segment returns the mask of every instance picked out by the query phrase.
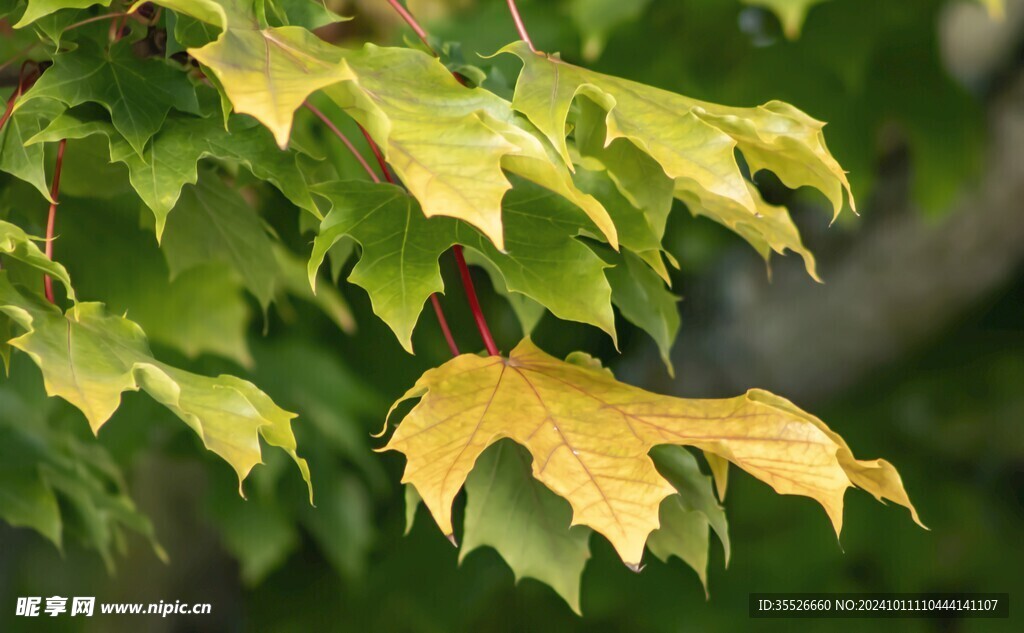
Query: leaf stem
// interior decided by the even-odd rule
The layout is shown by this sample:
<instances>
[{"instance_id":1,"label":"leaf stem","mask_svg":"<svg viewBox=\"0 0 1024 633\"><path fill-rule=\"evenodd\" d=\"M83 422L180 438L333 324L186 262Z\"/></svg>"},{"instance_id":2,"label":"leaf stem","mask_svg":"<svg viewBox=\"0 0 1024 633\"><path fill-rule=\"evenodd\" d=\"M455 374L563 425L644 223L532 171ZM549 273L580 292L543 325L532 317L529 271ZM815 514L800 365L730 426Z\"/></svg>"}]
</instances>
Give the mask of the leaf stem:
<instances>
[{"instance_id":1,"label":"leaf stem","mask_svg":"<svg viewBox=\"0 0 1024 633\"><path fill-rule=\"evenodd\" d=\"M460 353L442 309L439 298L437 293L432 293L430 298L434 311L442 331L450 350L454 356L458 356ZM391 175L384 157L377 144L363 127L359 124L359 128L370 147L387 181L392 184L397 184Z\"/></svg>"},{"instance_id":2,"label":"leaf stem","mask_svg":"<svg viewBox=\"0 0 1024 633\"><path fill-rule=\"evenodd\" d=\"M30 52L39 44L41 40L37 40L14 54L14 55L2 63L0 63L0 70L5 68Z\"/></svg>"},{"instance_id":3,"label":"leaf stem","mask_svg":"<svg viewBox=\"0 0 1024 633\"><path fill-rule=\"evenodd\" d=\"M307 101L303 105L316 116L337 136L356 159L374 182L379 184L380 180L376 173L354 145L342 131L325 115L317 108Z\"/></svg>"},{"instance_id":4,"label":"leaf stem","mask_svg":"<svg viewBox=\"0 0 1024 633\"><path fill-rule=\"evenodd\" d=\"M384 157L381 151L376 143L368 133L361 125L357 124L362 134L366 140L373 153L380 168L387 182L393 184L397 184L391 175Z\"/></svg>"},{"instance_id":5,"label":"leaf stem","mask_svg":"<svg viewBox=\"0 0 1024 633\"><path fill-rule=\"evenodd\" d=\"M318 109L308 102L304 102L304 106L320 119L343 143L356 158L375 183L380 183L380 178L349 139ZM458 356L460 352L444 314L437 293L433 293L430 297L432 305L449 348L453 356ZM378 162L385 177L390 183L394 184L382 154L376 144L362 126L358 127L366 139Z\"/></svg>"},{"instance_id":6,"label":"leaf stem","mask_svg":"<svg viewBox=\"0 0 1024 633\"><path fill-rule=\"evenodd\" d=\"M507 0L508 7L518 33L521 39L526 42L532 52L536 53L538 52L534 46L519 12L515 0Z\"/></svg>"},{"instance_id":7,"label":"leaf stem","mask_svg":"<svg viewBox=\"0 0 1024 633\"><path fill-rule=\"evenodd\" d=\"M428 34L424 29L404 6L397 0L387 0L394 9L410 27L416 34L422 42L436 57L437 53L433 48L428 39Z\"/></svg>"},{"instance_id":8,"label":"leaf stem","mask_svg":"<svg viewBox=\"0 0 1024 633\"><path fill-rule=\"evenodd\" d=\"M434 311L437 317L444 336L451 352L454 357L460 355L459 349L444 315L437 293L432 293L430 298Z\"/></svg>"},{"instance_id":9,"label":"leaf stem","mask_svg":"<svg viewBox=\"0 0 1024 633\"><path fill-rule=\"evenodd\" d=\"M14 107L17 101L21 96L38 78L38 74L39 66L34 60L26 60L22 65L20 69L18 83L16 89L7 102L4 113L0 119L0 128L1 130L13 113ZM27 67L35 65L34 72L26 72Z\"/></svg>"},{"instance_id":10,"label":"leaf stem","mask_svg":"<svg viewBox=\"0 0 1024 633\"><path fill-rule=\"evenodd\" d=\"M452 248L460 271L460 275L477 328L489 354L493 356L500 355L480 305L471 276L460 245L456 244ZM414 31L423 43L434 56L439 57L436 51L430 44L427 33L410 12L403 7L397 0L386 0ZM435 293L431 298L434 308L453 354L458 356L458 350L440 308L440 303ZM390 175L384 158L377 145L361 125L360 129L370 145L387 180L394 183ZM465 85L464 81L458 74L453 72L453 76L460 84ZM513 2L509 0L515 16L518 20L518 15ZM527 35L526 40L533 50Z\"/></svg>"},{"instance_id":11,"label":"leaf stem","mask_svg":"<svg viewBox=\"0 0 1024 633\"><path fill-rule=\"evenodd\" d=\"M53 256L53 245L55 226L56 212L58 204L60 180L63 160L66 143L66 138L59 141L51 189L51 197L52 201L49 208L46 231L46 239L44 249L46 257L52 260ZM52 280L49 275L44 275L44 288L46 297L51 303L55 303Z\"/></svg>"},{"instance_id":12,"label":"leaf stem","mask_svg":"<svg viewBox=\"0 0 1024 633\"><path fill-rule=\"evenodd\" d=\"M111 22L108 34L108 38L111 43L116 43L122 38L128 18L129 13L123 13L119 24L117 21Z\"/></svg>"},{"instance_id":13,"label":"leaf stem","mask_svg":"<svg viewBox=\"0 0 1024 633\"><path fill-rule=\"evenodd\" d=\"M462 245L457 244L452 247L459 268L466 295L478 329L489 354L497 357L500 353L492 336L480 305L470 273L463 254Z\"/></svg>"},{"instance_id":14,"label":"leaf stem","mask_svg":"<svg viewBox=\"0 0 1024 633\"><path fill-rule=\"evenodd\" d=\"M92 23L108 19L115 19L128 14L121 12L115 12L88 18L72 24L62 30L65 32Z\"/></svg>"}]
</instances>

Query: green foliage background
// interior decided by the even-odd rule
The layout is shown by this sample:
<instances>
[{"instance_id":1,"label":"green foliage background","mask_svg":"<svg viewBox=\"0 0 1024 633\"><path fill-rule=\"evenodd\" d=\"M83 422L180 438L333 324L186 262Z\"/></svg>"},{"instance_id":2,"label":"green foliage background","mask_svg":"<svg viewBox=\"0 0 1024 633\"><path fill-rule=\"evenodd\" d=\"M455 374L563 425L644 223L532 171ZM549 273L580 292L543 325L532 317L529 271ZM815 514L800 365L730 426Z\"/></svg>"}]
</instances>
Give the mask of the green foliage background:
<instances>
[{"instance_id":1,"label":"green foliage background","mask_svg":"<svg viewBox=\"0 0 1024 633\"><path fill-rule=\"evenodd\" d=\"M237 497L230 467L195 448L197 440L164 410L134 393L95 442L77 412L58 400L45 400L35 372L15 370L0 385L0 469L40 444L57 454L87 453L100 475L76 478L91 491L57 489L68 537L61 551L32 531L0 526L0 618L4 631L32 625L9 618L17 595L94 595L105 601L176 600L214 603L213 616L146 622L147 630L240 631L789 631L791 622L748 620L747 593L759 591L1024 591L1024 551L1016 544L1024 525L1024 333L1021 277L993 288L932 337L815 406L861 455L891 457L931 532L920 531L899 510L870 508L868 495L849 495L841 548L819 509L805 499L765 494L764 486L737 473L727 497L733 549L729 570L723 569L721 549L712 547L708 601L695 574L681 563L651 560L639 576L624 568L609 545L597 537L583 583L583 618L577 618L549 588L531 579L514 586L508 566L491 550L476 551L463 562L423 513L406 537L400 456L368 451L388 403L449 354L434 321L426 317L413 338L417 356L409 356L371 311L365 293L349 285L343 290L359 328L358 337L341 332L335 312L293 296L265 314L230 282L204 291L232 295L217 319L250 319L248 342L210 340L206 348L238 360L182 356L178 337L201 338L205 314L184 325L158 310L146 314L146 296L180 292L183 305L218 278L182 275L168 285L166 262L140 225L123 166L89 159L100 137L73 142L61 206L62 257L83 296L104 299L119 313L119 297L133 297L133 317L143 321L162 357L202 373L232 372L251 379L303 420L295 430L317 484L317 510L307 507L302 483L280 454L270 454L247 484L248 502ZM965 86L951 79L939 56L938 22L949 3L936 0L832 0L812 8L800 39L787 41L771 13L728 0L619 1L636 7L636 17L609 28L606 45L589 66L703 99L742 106L781 98L828 122L829 144L863 202L881 196L879 183L902 178L913 207L936 223L984 175L988 102L1001 77L1018 69L1017 55L1007 55L992 81ZM439 40L461 43L457 54L472 65L515 37L503 1L411 2ZM760 267L739 241L714 225L675 214L668 237L683 264L674 287L684 295L723 266ZM642 383L660 364L652 343L636 330L624 332L622 360L598 331L547 317L535 337L555 354L582 348L598 352L626 382ZM534 39L574 61L597 52L572 15L600 1L534 2L520 3ZM822 239L826 214L811 208L796 218L825 249L855 244L883 205L864 204L864 219L845 218ZM1020 619L1005 621L877 621L869 626L878 631L1019 631ZM282 239L300 251L305 246L283 198L274 191L261 209ZM506 347L519 335L508 307L480 275L485 309ZM44 220L35 191L5 179L4 200L30 226ZM396 41L404 33L383 10L338 28ZM352 161L306 117L295 132L347 170ZM134 618L57 621L69 630L138 630ZM684 300L681 338L689 337L687 323L713 318L699 293ZM109 541L111 574L93 550L80 547L75 535L95 543L97 530ZM498 60L489 80L499 93L515 75L516 64ZM863 621L802 622L806 630L861 631ZM469 311L448 310L455 331L472 333ZM151 528L171 559L161 563L145 540ZM104 468L109 460L126 476L123 482ZM133 243L132 252L103 245ZM118 512L95 509L120 503Z\"/></svg>"}]
</instances>

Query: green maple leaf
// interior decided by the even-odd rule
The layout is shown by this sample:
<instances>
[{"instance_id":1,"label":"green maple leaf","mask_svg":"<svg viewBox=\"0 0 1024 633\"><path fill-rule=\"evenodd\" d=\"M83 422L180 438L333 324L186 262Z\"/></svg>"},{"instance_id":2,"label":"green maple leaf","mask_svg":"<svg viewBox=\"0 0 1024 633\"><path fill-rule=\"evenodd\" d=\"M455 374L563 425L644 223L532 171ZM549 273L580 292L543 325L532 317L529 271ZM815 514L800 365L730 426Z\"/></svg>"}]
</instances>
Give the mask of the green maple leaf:
<instances>
[{"instance_id":1,"label":"green maple leaf","mask_svg":"<svg viewBox=\"0 0 1024 633\"><path fill-rule=\"evenodd\" d=\"M237 191L229 187L213 172L204 172L199 178L197 184L184 190L163 236L162 246L173 279L185 270L211 262L223 262L228 264L238 273L244 284L265 309L272 301L281 271L274 252L274 242L268 235L262 220Z\"/></svg>"},{"instance_id":2,"label":"green maple leaf","mask_svg":"<svg viewBox=\"0 0 1024 633\"><path fill-rule=\"evenodd\" d=\"M42 298L26 294L12 285L4 272L0 277L0 307L24 333L9 343L30 356L42 370L49 394L63 398L81 410L96 433L119 406L122 392L141 389L169 409L199 434L207 448L222 457L233 467L241 483L255 465L262 462L259 438L290 453L308 482L308 470L304 460L297 456L290 421L295 416L276 406L268 396L249 382L227 375L211 378L176 369L153 358L140 327L127 319L108 315L99 303L78 303L65 314Z\"/></svg>"},{"instance_id":3,"label":"green maple leaf","mask_svg":"<svg viewBox=\"0 0 1024 633\"><path fill-rule=\"evenodd\" d=\"M614 225L599 202L575 188L568 168L511 108L508 102L488 91L460 85L440 61L421 51L368 45L354 52L329 45L301 27L269 28L248 8L226 0L161 0L164 7L224 29L217 40L188 52L210 69L237 112L250 114L269 128L282 148L288 143L295 110L314 92L321 89L368 131L427 216L444 215L464 220L482 231L500 249L504 248L500 201L511 186L503 172L504 168L566 197L582 208L612 244L617 245Z\"/></svg>"},{"instance_id":4,"label":"green maple leaf","mask_svg":"<svg viewBox=\"0 0 1024 633\"><path fill-rule=\"evenodd\" d=\"M83 296L103 301L111 312L128 316L142 327L150 341L177 349L191 359L205 353L216 354L248 367L251 363L246 334L252 316L242 285L230 267L214 262L185 270L171 280L164 256L152 239L149 229L140 227L138 201L130 194L109 201L99 207L93 202L69 197L61 201L59 225L61 237L56 242L56 252L60 259L75 275L76 287ZM95 226L104 226L103 231L96 231Z\"/></svg>"},{"instance_id":5,"label":"green maple leaf","mask_svg":"<svg viewBox=\"0 0 1024 633\"><path fill-rule=\"evenodd\" d=\"M46 172L46 157L43 145L26 145L27 141L44 127L48 121L59 114L62 107L58 102L47 99L38 99L16 109L0 131L0 169L32 185L49 201L51 200Z\"/></svg>"},{"instance_id":6,"label":"green maple leaf","mask_svg":"<svg viewBox=\"0 0 1024 633\"><path fill-rule=\"evenodd\" d=\"M319 39L305 28L294 26L267 28L264 20L260 20L253 4L234 0L159 0L159 4L174 11L219 28L221 32L217 39L201 47L188 48L189 53L212 71L230 99L236 112L252 115L270 128L279 146L287 147L294 112L312 92L350 77L348 70L340 64L341 50Z\"/></svg>"},{"instance_id":7,"label":"green maple leaf","mask_svg":"<svg viewBox=\"0 0 1024 633\"><path fill-rule=\"evenodd\" d=\"M308 183L296 164L297 154L293 151L281 151L265 128L239 117L232 117L227 128L215 117L169 116L142 154L138 154L115 130L104 113L94 108L84 106L63 112L27 142L31 144L56 141L65 138L80 138L94 134L105 134L110 138L110 160L122 162L128 167L132 186L155 215L157 239L161 239L168 215L178 201L185 184L195 184L198 177L198 162L208 157L225 160L245 166L257 178L271 183L295 204L319 218L320 214L308 191Z\"/></svg>"},{"instance_id":8,"label":"green maple leaf","mask_svg":"<svg viewBox=\"0 0 1024 633\"><path fill-rule=\"evenodd\" d=\"M86 545L97 550L109 569L113 569L113 550L121 543L130 529L148 538L158 556L167 559L155 538L152 523L137 510L128 494L127 487L119 468L102 446L69 433L55 424L63 408L54 406L56 402L46 398L43 386L37 376L19 369L14 376L0 380L0 518L12 525L28 527L35 530L62 550L68 536L75 536Z\"/></svg>"},{"instance_id":9,"label":"green maple leaf","mask_svg":"<svg viewBox=\"0 0 1024 633\"><path fill-rule=\"evenodd\" d=\"M83 40L75 50L55 55L53 67L47 70L18 103L18 108L39 98L55 99L70 107L86 103L97 103L109 112L113 126L127 141L138 155L142 155L147 141L161 128L168 113L173 108L184 112L199 114L199 107L194 88L183 71L174 68L167 62L153 58L141 59L133 55L131 43L123 40L105 49L90 40Z\"/></svg>"},{"instance_id":10,"label":"green maple leaf","mask_svg":"<svg viewBox=\"0 0 1024 633\"><path fill-rule=\"evenodd\" d=\"M93 431L97 433L120 405L122 392L141 389L180 418L200 436L205 446L232 465L241 483L255 465L261 462L260 439L287 452L295 461L312 492L307 463L297 456L295 439L290 424L295 415L278 407L267 395L248 382L226 374L213 379L181 370L154 359L143 330L130 319L108 315L101 303L78 303L65 267L50 260L20 228L0 220L0 251L50 276L65 286L73 306L65 313L41 296L12 285L7 270L0 271L0 310L22 334L7 344L26 353L41 369L48 395L61 397L83 412Z\"/></svg>"},{"instance_id":11,"label":"green maple leaf","mask_svg":"<svg viewBox=\"0 0 1024 633\"><path fill-rule=\"evenodd\" d=\"M467 224L448 218L425 218L414 198L395 186L357 181L319 184L312 189L332 202L332 211L323 219L309 263L310 283L329 249L341 238L347 235L361 244L364 252L348 280L368 290L375 313L388 323L404 347L411 352L411 335L425 301L432 293L444 291L437 258L456 243L477 250L500 271L510 291L520 293L541 304L561 318L589 323L602 329L614 338L614 318L610 303L611 288L604 276L605 263L574 237L584 219L572 205L541 189L525 186L510 193L505 203L508 252L499 252L488 239Z\"/></svg>"},{"instance_id":12,"label":"green maple leaf","mask_svg":"<svg viewBox=\"0 0 1024 633\"><path fill-rule=\"evenodd\" d=\"M568 503L534 478L531 473L531 457L523 448L510 441L504 441L482 453L465 483L467 497L463 537L459 555L460 562L473 550L486 546L493 547L511 567L517 581L524 577L531 577L550 585L579 615L581 574L590 556L589 541L592 530L582 526L571 527L572 510Z\"/></svg>"},{"instance_id":13,"label":"green maple leaf","mask_svg":"<svg viewBox=\"0 0 1024 633\"><path fill-rule=\"evenodd\" d=\"M484 270L491 280L493 288L497 294L505 298L515 315L519 323L524 336L531 334L546 312L544 306L527 296L509 289L506 281L500 270L485 257L471 249L464 251L464 256L467 262Z\"/></svg>"},{"instance_id":14,"label":"green maple leaf","mask_svg":"<svg viewBox=\"0 0 1024 633\"><path fill-rule=\"evenodd\" d=\"M264 0L262 9L266 15L275 19L275 26L297 26L312 30L334 23L351 20L352 18L339 15L327 8L323 0Z\"/></svg>"},{"instance_id":15,"label":"green maple leaf","mask_svg":"<svg viewBox=\"0 0 1024 633\"><path fill-rule=\"evenodd\" d=\"M75 301L75 296L67 270L59 263L52 261L37 245L42 239L27 234L23 229L9 222L0 220L0 254L6 255L50 276L56 281L64 285L67 289L69 299Z\"/></svg>"},{"instance_id":16,"label":"green maple leaf","mask_svg":"<svg viewBox=\"0 0 1024 633\"><path fill-rule=\"evenodd\" d=\"M714 531L722 543L726 566L729 561L731 549L725 510L714 497L712 478L702 474L694 456L684 448L673 446L659 446L652 450L652 458L658 471L678 492L663 500L660 510L660 528L651 533L647 544L651 552L660 559L667 562L674 554L695 570L707 592L707 570L709 543L709 528Z\"/></svg>"},{"instance_id":17,"label":"green maple leaf","mask_svg":"<svg viewBox=\"0 0 1024 633\"><path fill-rule=\"evenodd\" d=\"M674 374L669 351L676 340L681 324L677 304L679 298L668 290L663 279L637 255L624 249L619 254L607 249L601 249L600 254L611 265L606 274L612 290L612 301L626 319L648 333L654 340L670 375Z\"/></svg>"},{"instance_id":18,"label":"green maple leaf","mask_svg":"<svg viewBox=\"0 0 1024 633\"><path fill-rule=\"evenodd\" d=\"M65 9L84 9L96 5L108 7L111 0L28 0L25 11L13 26L15 28L22 28L44 17Z\"/></svg>"}]
</instances>

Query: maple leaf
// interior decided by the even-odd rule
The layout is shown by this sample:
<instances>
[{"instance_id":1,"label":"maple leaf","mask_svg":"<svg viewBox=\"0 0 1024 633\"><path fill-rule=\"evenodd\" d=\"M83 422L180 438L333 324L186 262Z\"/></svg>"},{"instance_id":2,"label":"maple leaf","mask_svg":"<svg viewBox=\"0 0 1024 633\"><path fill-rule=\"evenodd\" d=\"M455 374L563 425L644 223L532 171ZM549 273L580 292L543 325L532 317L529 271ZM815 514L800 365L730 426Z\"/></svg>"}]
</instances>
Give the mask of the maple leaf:
<instances>
[{"instance_id":1,"label":"maple leaf","mask_svg":"<svg viewBox=\"0 0 1024 633\"><path fill-rule=\"evenodd\" d=\"M124 40L114 43L107 50L91 40L83 40L75 50L55 55L53 59L54 64L19 101L16 108L20 108L38 98L55 99L70 107L90 102L99 104L110 113L112 124L128 142L137 154L142 155L145 144L161 127L172 108L188 113L199 114L199 107L194 88L184 73L171 67L167 62L151 58L141 59L133 54L130 42Z\"/></svg>"},{"instance_id":2,"label":"maple leaf","mask_svg":"<svg viewBox=\"0 0 1024 633\"><path fill-rule=\"evenodd\" d=\"M99 444L68 434L57 422L63 410L47 399L38 374L16 371L14 376L0 381L0 500L0 518L12 525L32 528L63 550L66 535L78 536L83 543L97 550L109 570L113 570L113 550L122 544L128 529L148 538L157 556L166 561L166 555L156 540L152 524L136 507L128 495L127 485L118 466L109 453Z\"/></svg>"},{"instance_id":3,"label":"maple leaf","mask_svg":"<svg viewBox=\"0 0 1024 633\"><path fill-rule=\"evenodd\" d=\"M670 179L676 196L689 204L693 212L708 216L730 226L739 224L738 215L746 216L744 237L755 233L760 241L797 251L800 244L778 237L796 231L788 217L775 216L772 222L762 222L760 205L738 165L734 152L739 149L751 171L770 170L789 188L808 186L821 190L832 204L836 216L843 207L845 191L853 208L846 175L827 149L822 132L823 124L788 104L776 100L755 108L736 108L695 100L671 92L573 66L556 57L531 52L521 41L501 50L518 56L523 62L512 105L528 117L558 150L568 164L572 160L565 130L574 128L569 120L572 103L580 103L575 139L582 153L604 151L595 157L611 172L626 175L613 179L641 210L652 206L637 201L649 179L636 174L638 154L647 154L661 169L650 176ZM789 222L781 231L776 223Z\"/></svg>"},{"instance_id":4,"label":"maple leaf","mask_svg":"<svg viewBox=\"0 0 1024 633\"><path fill-rule=\"evenodd\" d=\"M363 252L348 280L368 291L375 313L390 326L405 349L412 352L411 335L426 300L433 293L445 290L437 258L456 243L478 251L500 272L508 288L543 305L560 318L593 324L615 338L610 286L603 272L608 265L575 237L584 218L572 205L544 190L526 185L510 192L504 204L508 252L499 252L492 243L469 225L449 218L426 218L420 210L416 200L396 186L360 181L321 183L311 189L331 201L333 207L320 226L308 267L311 285L329 249L343 237L351 237L362 245ZM558 270L560 275L549 275L550 270Z\"/></svg>"},{"instance_id":5,"label":"maple leaf","mask_svg":"<svg viewBox=\"0 0 1024 633\"><path fill-rule=\"evenodd\" d=\"M43 272L62 284L66 287L69 299L75 300L75 296L68 273L64 266L57 262L52 261L37 245L42 239L27 234L23 229L12 223L0 220L0 252Z\"/></svg>"},{"instance_id":6,"label":"maple leaf","mask_svg":"<svg viewBox=\"0 0 1024 633\"><path fill-rule=\"evenodd\" d=\"M65 9L84 9L96 5L106 7L110 5L110 0L28 0L24 13L12 27L17 28L22 28L44 17Z\"/></svg>"},{"instance_id":7,"label":"maple leaf","mask_svg":"<svg viewBox=\"0 0 1024 633\"><path fill-rule=\"evenodd\" d=\"M123 162L128 168L130 182L139 196L155 214L157 239L161 240L168 215L178 201L184 184L196 184L198 176L198 161L208 157L231 161L243 165L258 178L271 183L297 206L320 218L320 214L308 191L308 184L296 164L297 153L278 149L269 132L254 122L231 116L228 126L220 124L215 117L169 116L160 130L139 155L116 131L105 114L87 106L81 106L63 112L25 142L27 147L42 143L102 134L108 136L111 161Z\"/></svg>"},{"instance_id":8,"label":"maple leaf","mask_svg":"<svg viewBox=\"0 0 1024 633\"><path fill-rule=\"evenodd\" d=\"M459 557L460 562L475 549L486 546L496 549L513 570L517 581L524 577L536 578L552 587L576 613L580 613L580 577L590 556L589 541L591 530L581 526L570 527L572 512L568 504L531 476L529 454L513 443L504 440L483 453L466 481L467 498L463 536Z\"/></svg>"},{"instance_id":9,"label":"maple leaf","mask_svg":"<svg viewBox=\"0 0 1024 633\"><path fill-rule=\"evenodd\" d=\"M707 593L707 570L709 550L709 533L712 529L721 541L724 551L724 564L728 565L731 552L727 521L724 509L714 497L712 480L701 472L694 456L687 450L677 446L658 446L650 452L658 470L678 491L664 500L660 508L660 527L649 536L648 547L653 554L663 561L667 561L671 556L677 556L696 571Z\"/></svg>"},{"instance_id":10,"label":"maple leaf","mask_svg":"<svg viewBox=\"0 0 1024 633\"><path fill-rule=\"evenodd\" d=\"M48 201L52 201L46 174L46 158L43 145L27 145L29 139L40 131L48 121L59 114L63 106L54 100L38 99L16 110L0 130L0 170L10 174L30 184L38 190Z\"/></svg>"},{"instance_id":11,"label":"maple leaf","mask_svg":"<svg viewBox=\"0 0 1024 633\"><path fill-rule=\"evenodd\" d=\"M618 247L617 229L599 201L576 188L569 171L548 143L534 134L531 124L513 111L509 102L482 88L468 88L460 84L439 60L420 51L398 48L385 48L369 45L346 54L345 63L354 72L354 79L331 86L323 91L367 130L385 153L385 157L428 216L442 215L461 219L478 228L499 249L505 249L501 210L502 197L512 186L501 170L505 169L561 195L583 210L612 247Z\"/></svg>"},{"instance_id":12,"label":"maple leaf","mask_svg":"<svg viewBox=\"0 0 1024 633\"><path fill-rule=\"evenodd\" d=\"M229 0L160 0L157 4L220 29L221 33L216 40L203 46L189 48L188 52L201 63L212 70L218 82L230 99L236 112L250 114L267 126L282 149L287 146L295 110L316 90L351 77L350 71L340 63L342 50L323 41L306 29L298 26L268 27L262 23L252 3ZM135 10L145 2L137 2L131 9Z\"/></svg>"},{"instance_id":13,"label":"maple leaf","mask_svg":"<svg viewBox=\"0 0 1024 633\"><path fill-rule=\"evenodd\" d=\"M258 300L264 309L271 303L280 275L280 267L274 252L274 242L268 235L263 221L239 193L226 185L214 172L204 172L196 184L185 189L165 233L162 245L172 279L184 271L212 261L226 262L237 272L246 287Z\"/></svg>"},{"instance_id":14,"label":"maple leaf","mask_svg":"<svg viewBox=\"0 0 1024 633\"><path fill-rule=\"evenodd\" d=\"M677 305L679 298L670 292L656 270L652 268L639 256L627 250L616 253L607 249L600 249L599 254L612 266L605 271L612 290L612 302L620 311L623 317L649 334L656 344L670 375L674 375L670 352L680 329L681 321Z\"/></svg>"},{"instance_id":15,"label":"maple leaf","mask_svg":"<svg viewBox=\"0 0 1024 633\"><path fill-rule=\"evenodd\" d=\"M525 339L507 357L462 355L427 373L391 408L410 398L421 398L397 427L384 449L401 451L408 460L402 483L413 483L444 534L452 534L452 503L482 451L501 438L511 438L533 454L533 475L572 505L574 525L587 525L608 538L626 564L638 568L648 535L659 526L659 505L676 490L657 470L648 453L655 446L664 444L687 445L719 455L772 486L778 493L810 496L823 506L838 534L841 529L844 491L853 484L906 507L917 517L894 468L884 460L856 461L843 441L821 422L783 399L758 389L732 399L692 400L656 395L616 381L607 371L555 359Z\"/></svg>"},{"instance_id":16,"label":"maple leaf","mask_svg":"<svg viewBox=\"0 0 1024 633\"><path fill-rule=\"evenodd\" d=\"M369 44L358 50L346 50L325 43L301 27L265 27L251 10L226 0L161 0L160 5L224 29L216 41L188 51L211 70L237 112L251 114L270 129L281 147L287 146L294 113L311 93L321 89L368 131L427 216L443 215L461 219L480 229L500 249L505 248L500 208L502 198L511 185L501 170L506 169L566 197L583 209L613 246L617 246L616 228L600 203L575 187L568 169L505 100L484 89L463 87L439 60L423 52L400 48L383 48Z\"/></svg>"},{"instance_id":17,"label":"maple leaf","mask_svg":"<svg viewBox=\"0 0 1024 633\"><path fill-rule=\"evenodd\" d=\"M213 379L181 370L154 359L143 331L134 321L107 314L102 304L77 302L66 269L49 259L19 227L0 220L0 251L49 275L64 285L74 305L65 313L44 298L11 284L7 271L0 271L0 311L23 333L6 343L26 353L41 369L48 394L61 397L82 411L95 434L120 406L122 392L141 389L180 418L199 435L205 446L232 465L241 483L255 465L261 463L260 439L287 452L297 465L313 496L307 464L297 453L290 421L296 416L278 407L266 394L247 381L226 374Z\"/></svg>"}]
</instances>

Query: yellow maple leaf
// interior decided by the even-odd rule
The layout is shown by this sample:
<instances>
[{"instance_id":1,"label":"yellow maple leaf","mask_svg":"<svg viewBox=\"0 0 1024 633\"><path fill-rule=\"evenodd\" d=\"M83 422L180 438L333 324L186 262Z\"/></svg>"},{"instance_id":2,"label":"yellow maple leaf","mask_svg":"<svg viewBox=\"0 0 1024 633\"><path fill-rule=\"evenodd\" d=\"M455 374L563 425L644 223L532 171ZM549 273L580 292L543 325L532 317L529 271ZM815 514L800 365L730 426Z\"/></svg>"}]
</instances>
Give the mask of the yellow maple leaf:
<instances>
[{"instance_id":1,"label":"yellow maple leaf","mask_svg":"<svg viewBox=\"0 0 1024 633\"><path fill-rule=\"evenodd\" d=\"M401 423L384 449L403 452L408 460L403 482L413 484L446 536L452 534L451 505L481 452L506 436L523 445L533 455L532 474L573 506L573 524L587 525L607 537L627 565L638 567L649 534L659 526L659 505L675 489L658 473L648 453L656 444L690 445L729 461L772 486L780 494L801 494L821 502L838 533L841 528L844 491L853 484L908 508L920 523L895 470L887 461L856 461L845 442L820 421L784 399L757 389L735 398L710 400L684 399L655 394L618 382L607 370L559 360L544 353L527 338L506 357L462 355L428 372L395 404L416 397L421 399Z\"/></svg>"}]
</instances>

